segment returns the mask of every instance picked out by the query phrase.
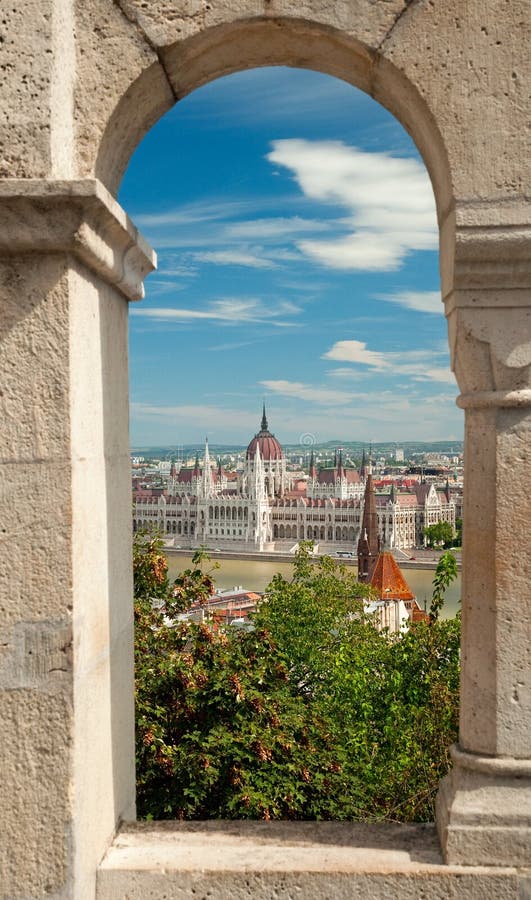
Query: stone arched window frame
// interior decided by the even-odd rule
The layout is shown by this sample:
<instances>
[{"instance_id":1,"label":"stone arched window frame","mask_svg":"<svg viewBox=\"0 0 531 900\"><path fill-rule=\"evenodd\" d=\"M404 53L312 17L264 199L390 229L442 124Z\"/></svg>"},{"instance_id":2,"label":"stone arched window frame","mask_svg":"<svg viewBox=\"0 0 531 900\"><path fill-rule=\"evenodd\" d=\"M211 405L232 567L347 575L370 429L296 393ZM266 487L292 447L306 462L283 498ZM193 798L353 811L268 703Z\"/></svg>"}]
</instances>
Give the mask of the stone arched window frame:
<instances>
[{"instance_id":1,"label":"stone arched window frame","mask_svg":"<svg viewBox=\"0 0 531 900\"><path fill-rule=\"evenodd\" d=\"M436 197L441 241L441 286L448 321L452 362L466 415L466 461L461 743L453 752L455 766L439 797L438 826L446 859L451 863L514 866L527 859L531 781L528 672L525 662L529 649L528 558L530 360L529 355L529 216L524 204L525 128L519 94L526 63L525 17L517 0L503 10L493 0L480 4L404 2L339 4L241 1L204 4L199 13L180 0L170 16L163 2L43 0L39 41L28 38L25 0L4 11L11 34L2 88L6 111L1 196L3 398L18 415L3 418L7 462L6 549L13 564L8 574L7 663L2 684L3 715L8 723L24 721L24 729L4 728L6 765L4 816L12 859L31 833L34 852L1 874L8 894L30 896L44 892L93 897L97 865L119 822L134 816L129 470L127 423L127 302L142 297L142 281L155 257L113 197L129 156L145 132L175 101L214 77L261 64L293 64L337 75L375 97L409 129L428 167ZM27 541L21 496L31 497L32 523L43 544ZM33 59L37 76L22 105L20 92ZM525 891L524 876L507 873L506 890ZM17 806L17 772L24 767L24 810ZM103 897L114 876L101 870L98 896ZM482 797L481 810L470 804L471 794Z\"/></svg>"}]
</instances>

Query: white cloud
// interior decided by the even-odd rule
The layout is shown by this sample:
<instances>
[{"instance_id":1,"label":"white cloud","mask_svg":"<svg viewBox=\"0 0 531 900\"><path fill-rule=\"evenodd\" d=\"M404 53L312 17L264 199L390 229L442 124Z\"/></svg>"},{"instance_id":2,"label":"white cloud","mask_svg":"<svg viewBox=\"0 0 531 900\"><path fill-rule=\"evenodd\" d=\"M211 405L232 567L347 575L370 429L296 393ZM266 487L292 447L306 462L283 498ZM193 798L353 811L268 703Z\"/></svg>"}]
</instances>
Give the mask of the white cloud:
<instances>
[{"instance_id":1,"label":"white cloud","mask_svg":"<svg viewBox=\"0 0 531 900\"><path fill-rule=\"evenodd\" d=\"M297 442L302 434L313 433L317 440L407 440L412 438L412 421L416 422L413 436L418 440L446 439L449 434L459 434L462 429L463 414L455 405L452 393L427 397L417 396L412 391L398 395L394 392L384 391L369 396L365 394L353 395L348 416L343 405L305 406L303 411L297 397L284 399L277 391L278 406L274 407L267 403L268 420L271 428L283 444ZM226 405L221 395L213 404L200 403L189 405L157 405L135 402L130 405L133 429L133 444L147 446L159 442L175 443L177 434L180 442L201 442L207 433L212 443L241 443L244 447L256 430L259 423L260 409L244 409Z\"/></svg>"},{"instance_id":2,"label":"white cloud","mask_svg":"<svg viewBox=\"0 0 531 900\"><path fill-rule=\"evenodd\" d=\"M299 249L322 264L336 269L353 270L385 271L399 268L407 254L414 250L436 250L438 245L438 234L433 193L428 175L422 164L413 158L397 158L381 152L368 153L335 141L308 141L303 139L275 140L267 159L290 170L307 198L347 209L349 215L335 224L343 226L334 239L320 241L309 239L298 241Z\"/></svg>"},{"instance_id":3,"label":"white cloud","mask_svg":"<svg viewBox=\"0 0 531 900\"><path fill-rule=\"evenodd\" d=\"M196 309L167 307L143 307L131 309L131 315L155 321L176 322L190 322L198 320L208 321L209 320L228 325L238 325L244 323L265 323L279 327L293 327L293 322L284 321L281 317L290 317L299 314L301 309L291 302L280 302L269 306L259 300L232 298L212 301L208 304L206 309Z\"/></svg>"},{"instance_id":4,"label":"white cloud","mask_svg":"<svg viewBox=\"0 0 531 900\"><path fill-rule=\"evenodd\" d=\"M191 426L200 429L200 433L204 434L208 432L212 435L216 427L225 419L224 426L228 421L232 427L241 427L249 429L254 421L247 410L229 409L220 409L220 405L195 404L191 405L159 406L146 403L132 402L130 406L132 418L139 419L155 420L173 425Z\"/></svg>"},{"instance_id":5,"label":"white cloud","mask_svg":"<svg viewBox=\"0 0 531 900\"><path fill-rule=\"evenodd\" d=\"M208 351L217 352L225 352L231 350L240 349L244 347L251 346L260 342L257 340L247 340L249 341L228 342L221 344L209 346L207 349Z\"/></svg>"},{"instance_id":6,"label":"white cloud","mask_svg":"<svg viewBox=\"0 0 531 900\"><path fill-rule=\"evenodd\" d=\"M256 207L251 199L244 199L230 200L213 198L199 200L176 207L161 213L139 213L134 216L136 224L141 227L150 228L158 228L168 226L176 226L225 220L233 216L237 216L253 211Z\"/></svg>"},{"instance_id":7,"label":"white cloud","mask_svg":"<svg viewBox=\"0 0 531 900\"><path fill-rule=\"evenodd\" d=\"M174 280L167 280L156 277L151 277L149 281L149 291L151 296L162 296L160 295L170 294L184 290L187 285Z\"/></svg>"},{"instance_id":8,"label":"white cloud","mask_svg":"<svg viewBox=\"0 0 531 900\"><path fill-rule=\"evenodd\" d=\"M299 382L293 382L285 380L265 380L260 382L266 389L282 396L291 397L318 404L330 405L337 406L350 404L355 396L351 393L330 389L317 387Z\"/></svg>"},{"instance_id":9,"label":"white cloud","mask_svg":"<svg viewBox=\"0 0 531 900\"><path fill-rule=\"evenodd\" d=\"M402 291L391 294L386 294L376 295L376 299L387 301L402 306L406 308L423 312L441 315L443 312L443 306L440 291Z\"/></svg>"},{"instance_id":10,"label":"white cloud","mask_svg":"<svg viewBox=\"0 0 531 900\"><path fill-rule=\"evenodd\" d=\"M384 355L376 351L371 351L367 349L366 343L356 340L343 340L335 343L332 348L323 355L323 358L346 362L357 363L370 366L377 368L385 368L387 367Z\"/></svg>"},{"instance_id":11,"label":"white cloud","mask_svg":"<svg viewBox=\"0 0 531 900\"><path fill-rule=\"evenodd\" d=\"M326 221L307 219L297 216L292 217L271 217L239 222L227 225L225 233L227 236L260 239L276 239L290 235L326 231L331 227Z\"/></svg>"},{"instance_id":12,"label":"white cloud","mask_svg":"<svg viewBox=\"0 0 531 900\"><path fill-rule=\"evenodd\" d=\"M260 257L243 251L233 250L223 250L193 254L194 258L199 261L223 265L233 265L244 266L254 268L277 268L276 264L271 260L264 257Z\"/></svg>"},{"instance_id":13,"label":"white cloud","mask_svg":"<svg viewBox=\"0 0 531 900\"><path fill-rule=\"evenodd\" d=\"M368 349L366 343L356 340L344 340L335 343L330 350L323 354L323 358L364 366L375 372L393 373L395 377L408 376L415 381L431 381L455 385L455 379L449 367L433 364L442 358L447 358L447 352L428 350L416 350L397 352L382 352ZM331 371L329 374L344 378L348 376L349 370L343 367ZM354 377L358 377L358 370L353 370Z\"/></svg>"},{"instance_id":14,"label":"white cloud","mask_svg":"<svg viewBox=\"0 0 531 900\"><path fill-rule=\"evenodd\" d=\"M228 122L240 126L255 126L258 110L262 124L267 121L268 127L278 127L279 121L293 125L294 121L305 123L332 120L345 115L346 106L352 111L370 111L374 101L365 94L341 80L308 70L274 66L247 70L230 75L204 86L189 99L185 97L181 104L180 114L193 121L200 121L202 127L226 130Z\"/></svg>"}]
</instances>

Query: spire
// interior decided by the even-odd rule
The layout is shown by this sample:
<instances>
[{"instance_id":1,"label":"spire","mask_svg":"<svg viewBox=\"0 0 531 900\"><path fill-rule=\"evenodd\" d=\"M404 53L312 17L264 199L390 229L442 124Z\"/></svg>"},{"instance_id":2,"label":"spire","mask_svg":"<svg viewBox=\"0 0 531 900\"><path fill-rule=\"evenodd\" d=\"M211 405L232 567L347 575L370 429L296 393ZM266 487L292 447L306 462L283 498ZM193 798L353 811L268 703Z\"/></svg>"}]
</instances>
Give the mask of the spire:
<instances>
[{"instance_id":1,"label":"spire","mask_svg":"<svg viewBox=\"0 0 531 900\"><path fill-rule=\"evenodd\" d=\"M261 424L261 430L263 431L267 431L268 429L268 423L266 415L265 402L263 404L263 412Z\"/></svg>"},{"instance_id":2,"label":"spire","mask_svg":"<svg viewBox=\"0 0 531 900\"><path fill-rule=\"evenodd\" d=\"M170 478L174 479L175 478L177 473L176 474L175 458L172 458L170 470Z\"/></svg>"},{"instance_id":3,"label":"spire","mask_svg":"<svg viewBox=\"0 0 531 900\"><path fill-rule=\"evenodd\" d=\"M309 471L309 476L311 479L315 479L317 475L316 470L315 464L314 453L313 448L311 452Z\"/></svg>"},{"instance_id":4,"label":"spire","mask_svg":"<svg viewBox=\"0 0 531 900\"><path fill-rule=\"evenodd\" d=\"M391 485L390 498L390 502L394 504L396 501L395 485L394 482Z\"/></svg>"},{"instance_id":5,"label":"spire","mask_svg":"<svg viewBox=\"0 0 531 900\"><path fill-rule=\"evenodd\" d=\"M450 491L449 480L447 476L444 492L447 502L448 503L450 503L451 499L451 495Z\"/></svg>"},{"instance_id":6,"label":"spire","mask_svg":"<svg viewBox=\"0 0 531 900\"><path fill-rule=\"evenodd\" d=\"M361 478L366 478L367 474L367 466L365 449L363 449L362 456L361 464L359 473Z\"/></svg>"},{"instance_id":7,"label":"spire","mask_svg":"<svg viewBox=\"0 0 531 900\"><path fill-rule=\"evenodd\" d=\"M221 481L222 477L222 468L221 459L219 459L218 464L218 468L217 472L219 480Z\"/></svg>"},{"instance_id":8,"label":"spire","mask_svg":"<svg viewBox=\"0 0 531 900\"><path fill-rule=\"evenodd\" d=\"M197 452L196 454L194 468L192 474L194 477L198 477L200 474L199 458L199 454Z\"/></svg>"},{"instance_id":9,"label":"spire","mask_svg":"<svg viewBox=\"0 0 531 900\"><path fill-rule=\"evenodd\" d=\"M256 500L264 499L265 494L264 493L264 472L260 450L260 446L257 444L254 460L254 496Z\"/></svg>"},{"instance_id":10,"label":"spire","mask_svg":"<svg viewBox=\"0 0 531 900\"><path fill-rule=\"evenodd\" d=\"M211 468L208 443L208 438L205 438L205 444L204 461L202 473L202 481L201 485L202 491L202 495L206 498L210 497L213 491L212 470Z\"/></svg>"},{"instance_id":11,"label":"spire","mask_svg":"<svg viewBox=\"0 0 531 900\"><path fill-rule=\"evenodd\" d=\"M342 478L346 475L345 474L343 466L342 454L342 450L340 447L339 451L338 460L338 471L337 476L338 478Z\"/></svg>"},{"instance_id":12,"label":"spire","mask_svg":"<svg viewBox=\"0 0 531 900\"><path fill-rule=\"evenodd\" d=\"M372 474L368 473L366 484L361 532L361 536L358 542L358 580L365 582L370 581L380 550L380 543L377 514L373 487Z\"/></svg>"}]
</instances>

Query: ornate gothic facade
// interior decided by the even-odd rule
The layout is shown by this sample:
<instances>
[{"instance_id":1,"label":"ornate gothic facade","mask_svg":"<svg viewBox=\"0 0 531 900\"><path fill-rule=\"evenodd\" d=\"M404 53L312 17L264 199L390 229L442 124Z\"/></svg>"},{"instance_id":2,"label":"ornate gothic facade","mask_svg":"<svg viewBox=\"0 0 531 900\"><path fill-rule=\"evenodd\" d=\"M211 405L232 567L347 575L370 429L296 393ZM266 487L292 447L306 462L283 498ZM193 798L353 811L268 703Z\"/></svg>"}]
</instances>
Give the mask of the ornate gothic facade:
<instances>
[{"instance_id":1,"label":"ornate gothic facade","mask_svg":"<svg viewBox=\"0 0 531 900\"><path fill-rule=\"evenodd\" d=\"M363 462L359 471L344 466L341 452L337 453L334 467L317 470L312 457L307 485L289 476L281 444L269 430L264 408L260 430L248 444L243 470L235 476L211 460L207 441L202 465L197 457L194 466L176 471L173 465L164 489L135 488L133 500L133 529L148 528L155 529L181 547L205 545L211 548L255 550L291 550L299 540L313 540L319 549L329 552L337 548L352 551L361 535L365 488L372 466ZM398 549L407 549L423 545L423 528L442 520L455 525L455 505L448 488L438 491L434 485L420 483L406 491L393 487L374 496L381 545Z\"/></svg>"}]
</instances>

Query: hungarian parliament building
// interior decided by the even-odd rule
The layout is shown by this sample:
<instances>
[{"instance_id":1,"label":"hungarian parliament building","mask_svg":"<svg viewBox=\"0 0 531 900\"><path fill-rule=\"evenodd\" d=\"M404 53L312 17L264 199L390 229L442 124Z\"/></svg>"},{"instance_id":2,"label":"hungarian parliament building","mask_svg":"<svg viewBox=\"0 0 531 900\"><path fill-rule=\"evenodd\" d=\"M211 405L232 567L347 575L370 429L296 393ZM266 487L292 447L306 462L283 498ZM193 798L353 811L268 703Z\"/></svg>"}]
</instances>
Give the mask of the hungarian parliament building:
<instances>
[{"instance_id":1,"label":"hungarian parliament building","mask_svg":"<svg viewBox=\"0 0 531 900\"><path fill-rule=\"evenodd\" d=\"M202 462L196 457L195 465L177 469L173 464L162 488L133 483L133 530L158 530L167 543L183 548L205 546L211 549L291 552L300 540L312 540L319 552L354 551L361 535L365 490L372 466L364 457L360 470L344 466L340 450L333 467L316 469L312 455L308 477L288 472L284 453L279 442L269 430L264 408L260 431L251 440L246 451L243 471L237 473L225 470L211 458L207 441ZM447 482L443 490L420 480L405 488L392 485L383 491L374 492L381 547L406 550L424 545L424 527L446 520L455 528L456 508Z\"/></svg>"}]
</instances>

